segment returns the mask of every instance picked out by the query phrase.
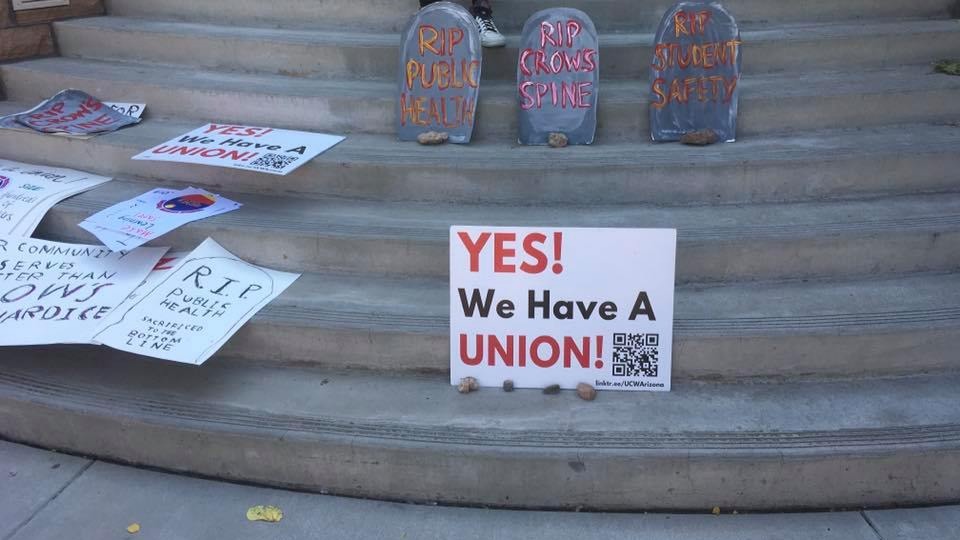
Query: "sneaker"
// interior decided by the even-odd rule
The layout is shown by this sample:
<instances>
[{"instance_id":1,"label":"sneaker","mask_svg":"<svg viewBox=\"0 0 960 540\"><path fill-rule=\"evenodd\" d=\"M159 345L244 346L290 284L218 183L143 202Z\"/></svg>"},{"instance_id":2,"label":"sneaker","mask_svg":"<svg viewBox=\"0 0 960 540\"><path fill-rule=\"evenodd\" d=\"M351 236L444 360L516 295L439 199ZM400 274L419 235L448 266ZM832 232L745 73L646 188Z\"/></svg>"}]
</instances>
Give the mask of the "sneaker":
<instances>
[{"instance_id":1,"label":"sneaker","mask_svg":"<svg viewBox=\"0 0 960 540\"><path fill-rule=\"evenodd\" d=\"M503 47L506 42L504 36L500 33L491 17L476 16L475 19L481 38L481 43L483 47Z\"/></svg>"}]
</instances>

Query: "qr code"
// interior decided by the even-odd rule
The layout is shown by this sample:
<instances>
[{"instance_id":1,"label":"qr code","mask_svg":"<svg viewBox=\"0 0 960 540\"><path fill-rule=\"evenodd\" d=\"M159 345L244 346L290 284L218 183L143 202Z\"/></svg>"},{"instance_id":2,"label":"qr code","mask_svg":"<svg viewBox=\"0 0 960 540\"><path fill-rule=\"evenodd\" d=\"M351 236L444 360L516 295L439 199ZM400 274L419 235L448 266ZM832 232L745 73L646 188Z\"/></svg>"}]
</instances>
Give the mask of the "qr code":
<instances>
[{"instance_id":1,"label":"qr code","mask_svg":"<svg viewBox=\"0 0 960 540\"><path fill-rule=\"evenodd\" d=\"M613 337L613 352L612 375L616 377L643 377L654 378L658 376L659 360L659 334L615 333Z\"/></svg>"},{"instance_id":2,"label":"qr code","mask_svg":"<svg viewBox=\"0 0 960 540\"><path fill-rule=\"evenodd\" d=\"M285 167L298 160L298 156L285 156L271 153L267 153L250 163L255 167L268 168L278 171L282 171Z\"/></svg>"}]
</instances>

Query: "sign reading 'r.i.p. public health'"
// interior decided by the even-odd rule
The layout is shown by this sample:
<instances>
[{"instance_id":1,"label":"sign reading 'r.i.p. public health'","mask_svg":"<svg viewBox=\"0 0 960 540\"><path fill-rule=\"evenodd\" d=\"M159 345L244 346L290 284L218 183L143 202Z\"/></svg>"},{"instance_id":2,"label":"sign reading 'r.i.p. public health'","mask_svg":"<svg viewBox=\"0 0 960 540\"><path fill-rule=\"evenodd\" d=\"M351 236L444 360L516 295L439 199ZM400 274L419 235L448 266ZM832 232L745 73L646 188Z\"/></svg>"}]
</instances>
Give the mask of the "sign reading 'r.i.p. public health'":
<instances>
[{"instance_id":1,"label":"sign reading 'r.i.p. public health'","mask_svg":"<svg viewBox=\"0 0 960 540\"><path fill-rule=\"evenodd\" d=\"M674 229L621 229L473 227L454 227L450 234L450 280L451 382L456 385L462 377L475 377L482 386L500 386L504 380L512 380L517 388L540 388L555 384L574 389L578 383L588 383L599 389L669 391L671 374L676 234Z\"/></svg>"},{"instance_id":2,"label":"sign reading 'r.i.p. public health'","mask_svg":"<svg viewBox=\"0 0 960 540\"><path fill-rule=\"evenodd\" d=\"M398 140L414 142L419 134L430 131L447 132L451 143L469 143L473 132L481 74L482 60L480 37L473 19L466 9L451 2L438 2L421 9L412 19L402 37L398 77L399 89L396 106Z\"/></svg>"}]
</instances>

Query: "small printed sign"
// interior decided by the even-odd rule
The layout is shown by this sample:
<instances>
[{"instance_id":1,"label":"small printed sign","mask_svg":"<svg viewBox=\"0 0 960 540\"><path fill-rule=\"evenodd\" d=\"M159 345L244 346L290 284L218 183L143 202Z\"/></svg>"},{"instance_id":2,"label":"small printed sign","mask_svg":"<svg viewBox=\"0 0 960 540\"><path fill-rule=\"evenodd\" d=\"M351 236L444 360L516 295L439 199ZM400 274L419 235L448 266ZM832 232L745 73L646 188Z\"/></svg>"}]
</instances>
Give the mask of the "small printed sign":
<instances>
[{"instance_id":1,"label":"small printed sign","mask_svg":"<svg viewBox=\"0 0 960 540\"><path fill-rule=\"evenodd\" d=\"M138 154L131 159L190 163L260 172L277 175L287 175L320 154L344 140L342 136L259 127L211 123Z\"/></svg>"},{"instance_id":2,"label":"small printed sign","mask_svg":"<svg viewBox=\"0 0 960 540\"><path fill-rule=\"evenodd\" d=\"M103 319L134 290L138 287L168 248L142 248L131 252L117 253L99 246L57 243L29 238L0 236L0 345L42 345L60 343L89 343Z\"/></svg>"},{"instance_id":3,"label":"small printed sign","mask_svg":"<svg viewBox=\"0 0 960 540\"><path fill-rule=\"evenodd\" d=\"M155 189L133 199L116 204L89 217L80 223L80 227L92 233L113 251L131 250L188 223L239 209L241 204L201 189L188 188L183 190Z\"/></svg>"},{"instance_id":4,"label":"small printed sign","mask_svg":"<svg viewBox=\"0 0 960 540\"><path fill-rule=\"evenodd\" d=\"M525 23L522 31L517 73L519 105L519 143L526 145L547 145L550 133L563 133L567 138L567 144L575 145L592 144L596 131L599 82L599 47L596 29L591 19L582 11L571 8L553 8L536 12Z\"/></svg>"},{"instance_id":5,"label":"small printed sign","mask_svg":"<svg viewBox=\"0 0 960 540\"><path fill-rule=\"evenodd\" d=\"M416 141L419 134L432 131L448 133L450 143L469 144L473 132L482 67L482 47L474 19L466 9L451 2L436 2L420 10L411 20L402 36L398 74L399 92L396 109L398 139L402 141Z\"/></svg>"},{"instance_id":6,"label":"small printed sign","mask_svg":"<svg viewBox=\"0 0 960 540\"><path fill-rule=\"evenodd\" d=\"M88 190L110 180L110 178L69 169L34 165L5 160L0 160L0 235L27 237L32 235L48 211L60 201Z\"/></svg>"},{"instance_id":7,"label":"small printed sign","mask_svg":"<svg viewBox=\"0 0 960 540\"><path fill-rule=\"evenodd\" d=\"M117 112L93 96L78 90L68 89L61 92L28 111L13 115L13 119L17 124L38 132L55 134L59 133L84 136L114 131L129 125L138 123L140 119Z\"/></svg>"},{"instance_id":8,"label":"small printed sign","mask_svg":"<svg viewBox=\"0 0 960 540\"><path fill-rule=\"evenodd\" d=\"M191 253L173 262L174 268L157 270L158 275L149 277L146 284L134 292L135 296L109 315L96 335L95 341L113 348L160 359L197 365L202 364L215 353L252 317L293 283L300 275L262 268L239 259L211 239L207 239Z\"/></svg>"},{"instance_id":9,"label":"small printed sign","mask_svg":"<svg viewBox=\"0 0 960 540\"><path fill-rule=\"evenodd\" d=\"M543 388L556 384L569 390L584 382L600 390L669 391L671 387L676 231L671 229L628 229L465 227L454 226L450 233L450 285L451 383L456 385L462 377L475 377L482 386L498 386L511 379L518 388Z\"/></svg>"},{"instance_id":10,"label":"small printed sign","mask_svg":"<svg viewBox=\"0 0 960 540\"><path fill-rule=\"evenodd\" d=\"M733 142L736 136L741 70L741 37L736 21L718 1L681 0L664 15L657 32L651 70L650 119L652 140L657 141L678 141L686 133L707 129L713 130L721 141Z\"/></svg>"}]
</instances>

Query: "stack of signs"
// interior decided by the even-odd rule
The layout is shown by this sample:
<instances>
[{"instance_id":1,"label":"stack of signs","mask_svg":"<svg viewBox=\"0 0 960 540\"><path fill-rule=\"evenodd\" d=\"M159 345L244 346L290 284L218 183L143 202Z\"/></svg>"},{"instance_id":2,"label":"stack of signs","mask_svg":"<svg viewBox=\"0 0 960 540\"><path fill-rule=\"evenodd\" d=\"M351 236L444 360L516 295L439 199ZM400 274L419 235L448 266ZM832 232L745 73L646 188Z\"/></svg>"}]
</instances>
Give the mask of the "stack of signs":
<instances>
[{"instance_id":1,"label":"stack of signs","mask_svg":"<svg viewBox=\"0 0 960 540\"><path fill-rule=\"evenodd\" d=\"M678 141L685 133L707 129L713 130L722 141L732 142L736 138L739 86L741 72L740 33L734 18L716 1L684 0L679 2L663 17L656 35L654 57L651 66L651 99L650 112L651 136L654 141Z\"/></svg>"},{"instance_id":2,"label":"stack of signs","mask_svg":"<svg viewBox=\"0 0 960 540\"><path fill-rule=\"evenodd\" d=\"M188 223L239 209L241 204L197 188L188 188L183 190L155 189L130 200L116 204L89 217L78 225L92 233L113 251L131 250Z\"/></svg>"},{"instance_id":3,"label":"stack of signs","mask_svg":"<svg viewBox=\"0 0 960 540\"><path fill-rule=\"evenodd\" d=\"M177 262L172 269L160 270L157 277L152 276L133 298L111 313L95 337L96 342L121 350L171 361L200 365L216 352L246 322L293 283L300 275L261 268L239 259L208 238L195 250Z\"/></svg>"},{"instance_id":4,"label":"stack of signs","mask_svg":"<svg viewBox=\"0 0 960 540\"><path fill-rule=\"evenodd\" d=\"M122 114L94 97L84 92L70 89L62 91L55 96L41 103L31 110L0 118L0 127L16 129L28 129L42 133L59 134L81 138L112 131L140 122L139 118Z\"/></svg>"},{"instance_id":5,"label":"stack of signs","mask_svg":"<svg viewBox=\"0 0 960 540\"><path fill-rule=\"evenodd\" d=\"M549 229L489 227L452 227L450 235L450 278L451 382L456 385L462 377L475 377L482 386L498 386L511 379L517 387L542 388L556 384L571 389L585 382L599 389L669 391L671 386L671 371L676 231L655 229Z\"/></svg>"},{"instance_id":6,"label":"stack of signs","mask_svg":"<svg viewBox=\"0 0 960 540\"><path fill-rule=\"evenodd\" d=\"M342 136L258 127L223 124L208 124L143 152L131 159L190 163L253 171L285 176L343 140Z\"/></svg>"},{"instance_id":7,"label":"stack of signs","mask_svg":"<svg viewBox=\"0 0 960 540\"><path fill-rule=\"evenodd\" d=\"M68 169L31 165L0 159L0 235L27 237L31 236L46 213L57 203L67 198L85 191L110 180L110 178Z\"/></svg>"},{"instance_id":8,"label":"stack of signs","mask_svg":"<svg viewBox=\"0 0 960 540\"><path fill-rule=\"evenodd\" d=\"M517 74L519 105L519 143L527 145L546 145L552 132L566 135L568 144L592 144L596 130L599 76L599 49L596 29L590 18L584 12L571 8L554 8L537 12L525 22L522 32Z\"/></svg>"},{"instance_id":9,"label":"stack of signs","mask_svg":"<svg viewBox=\"0 0 960 540\"><path fill-rule=\"evenodd\" d=\"M396 106L398 139L402 141L416 141L419 134L432 131L447 133L451 143L469 143L472 137L481 75L482 53L480 38L474 19L463 7L449 2L438 2L421 9L412 19L402 37L399 67L399 98Z\"/></svg>"},{"instance_id":10,"label":"stack of signs","mask_svg":"<svg viewBox=\"0 0 960 540\"><path fill-rule=\"evenodd\" d=\"M168 248L144 248L128 253L114 253L100 246L65 244L26 238L0 236L0 345L40 345L60 343L89 343L105 316L110 313L142 282Z\"/></svg>"}]
</instances>

